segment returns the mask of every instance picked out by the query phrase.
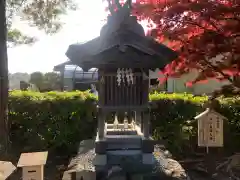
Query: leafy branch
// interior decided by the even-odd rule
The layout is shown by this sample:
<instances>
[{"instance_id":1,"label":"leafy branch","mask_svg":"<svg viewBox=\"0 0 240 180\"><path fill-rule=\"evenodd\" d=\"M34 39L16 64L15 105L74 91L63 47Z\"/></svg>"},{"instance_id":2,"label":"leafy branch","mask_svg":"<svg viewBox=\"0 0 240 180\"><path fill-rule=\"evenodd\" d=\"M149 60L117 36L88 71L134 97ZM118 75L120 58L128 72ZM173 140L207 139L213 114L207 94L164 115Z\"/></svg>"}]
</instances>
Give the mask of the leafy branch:
<instances>
[{"instance_id":1,"label":"leafy branch","mask_svg":"<svg viewBox=\"0 0 240 180\"><path fill-rule=\"evenodd\" d=\"M33 43L37 40L36 37L31 37L25 34L19 30L12 27L12 23L15 17L19 15L22 20L26 20L30 26L36 27L40 30L42 30L49 34L57 33L61 29L62 25L62 21L60 20L60 16L66 13L67 10L76 10L77 8L76 4L71 0L47 0L49 1L41 0L7 0L6 5L6 10L8 34L8 43L12 45L25 44L29 44Z\"/></svg>"}]
</instances>

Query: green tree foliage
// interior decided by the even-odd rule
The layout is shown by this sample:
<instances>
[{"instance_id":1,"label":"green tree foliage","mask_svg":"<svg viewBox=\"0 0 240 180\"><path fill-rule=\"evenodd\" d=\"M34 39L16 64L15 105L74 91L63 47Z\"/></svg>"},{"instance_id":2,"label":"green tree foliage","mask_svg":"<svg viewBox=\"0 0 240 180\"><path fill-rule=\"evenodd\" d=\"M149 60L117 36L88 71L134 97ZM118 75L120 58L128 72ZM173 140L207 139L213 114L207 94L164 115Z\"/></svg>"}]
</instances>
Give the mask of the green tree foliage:
<instances>
[{"instance_id":1,"label":"green tree foliage","mask_svg":"<svg viewBox=\"0 0 240 180\"><path fill-rule=\"evenodd\" d=\"M13 22L14 18L18 17L22 20L28 22L29 26L33 26L37 27L41 30L43 30L47 33L56 33L61 27L62 21L61 23L60 16L65 13L67 9L74 9L77 7L72 0L51 0L47 1L43 0L7 0L6 3L7 29L8 27L8 42L15 44L28 44L33 42L37 39L34 37L30 37L17 29L13 28Z\"/></svg>"},{"instance_id":2,"label":"green tree foliage","mask_svg":"<svg viewBox=\"0 0 240 180\"><path fill-rule=\"evenodd\" d=\"M73 8L73 4L71 0L31 0L2 0L0 3L0 28L1 26L0 35L0 84L0 96L1 100L0 104L0 133L0 153L4 148L4 152L7 145L8 124L7 117L7 110L8 88L8 70L7 47L7 41L9 45L14 44L29 43L34 42L35 38L23 33L13 27L13 21L15 17L19 17L27 22L31 26L37 27L41 30L43 30L47 33L54 33L58 31L61 26L60 15L66 12L66 9ZM2 149L1 146L4 146Z\"/></svg>"},{"instance_id":3,"label":"green tree foliage","mask_svg":"<svg viewBox=\"0 0 240 180\"><path fill-rule=\"evenodd\" d=\"M59 90L61 89L61 79L60 74L53 72L47 72L49 73L45 73L43 79L43 84L41 88L38 90L42 91L46 91Z\"/></svg>"},{"instance_id":4,"label":"green tree foliage","mask_svg":"<svg viewBox=\"0 0 240 180\"><path fill-rule=\"evenodd\" d=\"M44 74L40 72L35 72L30 75L30 78L29 82L37 86L37 88L41 91L46 91L59 90L61 86L61 79L60 74L53 72L49 72Z\"/></svg>"},{"instance_id":5,"label":"green tree foliage","mask_svg":"<svg viewBox=\"0 0 240 180\"><path fill-rule=\"evenodd\" d=\"M30 78L29 82L36 85L38 88L41 88L43 84L44 77L43 73L39 72L35 72L30 75Z\"/></svg>"}]
</instances>

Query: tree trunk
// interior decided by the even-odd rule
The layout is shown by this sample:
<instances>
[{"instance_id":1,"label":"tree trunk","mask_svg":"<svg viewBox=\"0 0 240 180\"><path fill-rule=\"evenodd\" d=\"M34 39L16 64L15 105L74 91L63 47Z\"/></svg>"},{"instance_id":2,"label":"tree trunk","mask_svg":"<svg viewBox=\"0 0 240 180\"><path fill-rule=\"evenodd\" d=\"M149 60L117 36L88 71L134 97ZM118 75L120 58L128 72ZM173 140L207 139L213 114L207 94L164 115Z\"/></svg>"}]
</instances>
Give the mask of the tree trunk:
<instances>
[{"instance_id":1,"label":"tree trunk","mask_svg":"<svg viewBox=\"0 0 240 180\"><path fill-rule=\"evenodd\" d=\"M7 49L6 38L7 34L6 23L6 14L5 16L6 8L5 10L6 4L6 0L0 0L0 156L4 155L7 151L8 147L8 110L7 112L8 106L8 68Z\"/></svg>"}]
</instances>

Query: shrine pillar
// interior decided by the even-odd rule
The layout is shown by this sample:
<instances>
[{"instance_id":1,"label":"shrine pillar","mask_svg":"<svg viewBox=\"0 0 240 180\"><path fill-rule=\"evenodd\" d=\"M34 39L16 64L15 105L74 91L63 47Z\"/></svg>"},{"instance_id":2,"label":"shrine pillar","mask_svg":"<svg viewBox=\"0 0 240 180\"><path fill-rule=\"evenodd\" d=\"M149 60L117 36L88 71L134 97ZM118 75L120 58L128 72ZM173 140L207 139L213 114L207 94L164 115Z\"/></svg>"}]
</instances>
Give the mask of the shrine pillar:
<instances>
[{"instance_id":1,"label":"shrine pillar","mask_svg":"<svg viewBox=\"0 0 240 180\"><path fill-rule=\"evenodd\" d=\"M103 138L104 137L105 125L105 120L106 116L105 113L102 112L102 110L99 110L98 113L99 113L98 120L98 131L99 135L98 133L99 138Z\"/></svg>"},{"instance_id":2,"label":"shrine pillar","mask_svg":"<svg viewBox=\"0 0 240 180\"><path fill-rule=\"evenodd\" d=\"M141 128L141 123L142 119L141 115L141 111L135 111L135 121L137 125Z\"/></svg>"},{"instance_id":3,"label":"shrine pillar","mask_svg":"<svg viewBox=\"0 0 240 180\"><path fill-rule=\"evenodd\" d=\"M149 123L150 119L150 115L149 110L145 111L144 110L143 117L143 133L145 138L149 138L150 135L149 130L150 132L150 127Z\"/></svg>"},{"instance_id":4,"label":"shrine pillar","mask_svg":"<svg viewBox=\"0 0 240 180\"><path fill-rule=\"evenodd\" d=\"M143 134L145 138L149 138L150 134L149 132L150 128L149 121L150 121L150 117L149 100L149 70L143 73L143 87L142 85L143 93L143 104L147 106L147 107L144 108L143 115L142 124L143 122Z\"/></svg>"}]
</instances>

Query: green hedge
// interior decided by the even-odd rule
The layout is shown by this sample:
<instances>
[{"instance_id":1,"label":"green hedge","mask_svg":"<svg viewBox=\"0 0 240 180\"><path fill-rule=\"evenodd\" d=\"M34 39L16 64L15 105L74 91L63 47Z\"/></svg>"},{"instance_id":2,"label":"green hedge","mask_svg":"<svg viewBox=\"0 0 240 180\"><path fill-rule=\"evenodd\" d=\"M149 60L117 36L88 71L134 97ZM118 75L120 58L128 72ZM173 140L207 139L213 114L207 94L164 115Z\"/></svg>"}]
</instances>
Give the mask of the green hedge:
<instances>
[{"instance_id":1,"label":"green hedge","mask_svg":"<svg viewBox=\"0 0 240 180\"><path fill-rule=\"evenodd\" d=\"M66 150L74 150L79 141L94 136L96 132L96 115L95 102L96 98L91 94L87 92L50 92L44 93L25 91L11 91L9 101L9 118L11 126L11 139L14 144L21 145L26 150L33 150L46 149L59 150L59 148ZM197 127L193 117L205 109L201 106L207 101L207 97L202 97L185 94L173 94L156 93L149 95L152 102L151 118L152 132L155 139L164 139L169 149L174 152L179 153L183 153L187 151L195 151L195 147L197 142L196 137ZM230 151L240 147L240 133L240 98L233 98L231 99L220 99L220 108L217 110L229 119L225 124L225 147ZM234 138L237 142L232 143Z\"/></svg>"},{"instance_id":2,"label":"green hedge","mask_svg":"<svg viewBox=\"0 0 240 180\"><path fill-rule=\"evenodd\" d=\"M154 102L155 106L152 108L151 119L152 126L153 132L155 139L163 139L166 143L171 151L180 154L185 154L185 152L190 152L194 153L197 148L197 121L194 120L194 117L199 114L205 110L204 105L208 98L205 96L195 96L188 94L159 94L155 93L155 94L150 95L150 99ZM219 98L220 105L215 109L229 120L224 123L224 143L226 152L233 152L240 149L240 100L239 96L234 98Z\"/></svg>"},{"instance_id":3,"label":"green hedge","mask_svg":"<svg viewBox=\"0 0 240 180\"><path fill-rule=\"evenodd\" d=\"M23 146L25 150L36 150L50 148L54 149L60 147L64 147L65 150L74 146L81 140L92 136L96 128L96 121L94 118L94 114L95 108L92 102L96 99L87 92L68 92L70 93L54 92L44 93L24 91L14 91L10 93L9 100L9 119L11 123L11 139L15 144Z\"/></svg>"}]
</instances>

